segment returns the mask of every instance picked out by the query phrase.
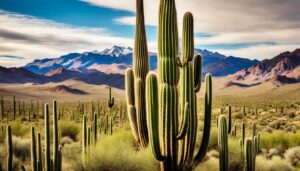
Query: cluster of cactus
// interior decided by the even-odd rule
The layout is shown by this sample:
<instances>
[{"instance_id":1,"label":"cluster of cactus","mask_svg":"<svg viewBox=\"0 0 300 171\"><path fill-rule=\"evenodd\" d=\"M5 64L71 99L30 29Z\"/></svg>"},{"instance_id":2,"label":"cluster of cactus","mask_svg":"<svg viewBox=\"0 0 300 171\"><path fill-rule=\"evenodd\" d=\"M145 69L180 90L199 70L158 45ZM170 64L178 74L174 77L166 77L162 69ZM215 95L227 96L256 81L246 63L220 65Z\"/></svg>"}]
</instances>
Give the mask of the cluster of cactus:
<instances>
[{"instance_id":1,"label":"cluster of cactus","mask_svg":"<svg viewBox=\"0 0 300 171\"><path fill-rule=\"evenodd\" d=\"M128 113L132 131L135 138L138 143L143 147L147 146L149 141L146 117L147 117L146 110L145 87L146 77L149 71L149 66L148 51L146 35L144 17L144 13L143 0L136 0L136 16L135 39L134 47L133 68L126 69L126 93Z\"/></svg>"},{"instance_id":2,"label":"cluster of cactus","mask_svg":"<svg viewBox=\"0 0 300 171\"><path fill-rule=\"evenodd\" d=\"M177 18L176 9L174 0L161 0L160 5L158 36L158 78L155 73L150 72L147 76L146 81L146 106L148 118L149 140L155 158L161 162L161 170L191 170L203 160L206 154L210 135L211 122L212 88L212 81L210 73L206 77L206 89L204 107L204 126L201 144L199 149L194 157L196 143L198 122L196 104L196 94L201 88L202 60L199 54L193 60L194 54L194 48L193 15L189 12L185 14L183 24L182 53L182 63L178 57L178 41ZM182 67L181 88L181 98L179 106L179 98L178 87L180 74L178 73ZM181 115L181 123L177 121ZM181 105L181 109L177 108Z\"/></svg>"}]
</instances>

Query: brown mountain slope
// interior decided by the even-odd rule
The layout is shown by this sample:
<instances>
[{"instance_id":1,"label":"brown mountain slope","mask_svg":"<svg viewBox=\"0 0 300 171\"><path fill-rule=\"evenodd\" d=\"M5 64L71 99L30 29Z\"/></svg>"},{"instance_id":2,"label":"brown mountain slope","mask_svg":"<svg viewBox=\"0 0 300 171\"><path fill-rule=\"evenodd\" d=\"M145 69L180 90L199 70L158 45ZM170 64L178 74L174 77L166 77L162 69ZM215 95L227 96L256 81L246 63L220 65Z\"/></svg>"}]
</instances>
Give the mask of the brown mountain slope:
<instances>
[{"instance_id":1,"label":"brown mountain slope","mask_svg":"<svg viewBox=\"0 0 300 171\"><path fill-rule=\"evenodd\" d=\"M229 76L229 77L232 82L247 83L247 84L260 83L268 81L273 81L281 83L293 83L300 82L300 49L296 49L295 51L291 52L286 52L282 53L271 59L264 60L261 62L249 68L244 69L234 74Z\"/></svg>"}]
</instances>

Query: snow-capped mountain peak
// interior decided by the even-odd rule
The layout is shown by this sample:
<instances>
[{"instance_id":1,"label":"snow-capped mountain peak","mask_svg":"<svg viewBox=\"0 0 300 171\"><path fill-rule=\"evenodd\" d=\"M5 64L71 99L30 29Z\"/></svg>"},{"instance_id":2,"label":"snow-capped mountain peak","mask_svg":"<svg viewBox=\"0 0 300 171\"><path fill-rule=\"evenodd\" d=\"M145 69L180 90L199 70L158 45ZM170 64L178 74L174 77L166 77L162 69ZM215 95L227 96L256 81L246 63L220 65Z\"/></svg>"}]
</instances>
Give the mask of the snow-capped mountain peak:
<instances>
[{"instance_id":1,"label":"snow-capped mountain peak","mask_svg":"<svg viewBox=\"0 0 300 171\"><path fill-rule=\"evenodd\" d=\"M98 54L103 55L105 55L117 57L129 54L133 52L133 49L131 47L127 47L113 46L113 47L109 49L105 49Z\"/></svg>"}]
</instances>

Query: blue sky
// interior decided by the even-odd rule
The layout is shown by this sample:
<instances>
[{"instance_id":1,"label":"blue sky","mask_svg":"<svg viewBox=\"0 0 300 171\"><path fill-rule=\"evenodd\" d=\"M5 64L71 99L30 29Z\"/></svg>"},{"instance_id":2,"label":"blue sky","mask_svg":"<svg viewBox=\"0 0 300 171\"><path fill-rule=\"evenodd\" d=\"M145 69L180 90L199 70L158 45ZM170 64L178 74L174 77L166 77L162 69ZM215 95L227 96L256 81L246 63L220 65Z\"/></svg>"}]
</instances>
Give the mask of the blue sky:
<instances>
[{"instance_id":1,"label":"blue sky","mask_svg":"<svg viewBox=\"0 0 300 171\"><path fill-rule=\"evenodd\" d=\"M81 52L95 50L100 51L113 45L128 46L133 46L135 6L135 0L21 0L1 0L0 5L0 55L0 65L5 66L21 66L32 60L37 58L56 57L72 52ZM283 51L292 50L300 46L300 41L295 39L295 37L300 37L300 27L298 11L300 10L300 2L296 0L291 0L287 2L283 2L279 0L266 0L262 2L259 0L246 0L241 2L237 2L233 0L226 2L222 0L211 1L207 0L192 0L187 3L183 0L177 0L179 30L181 30L182 17L185 11L190 11L194 14L195 22L195 43L197 48L207 49L213 51L217 51L226 55L231 55L256 59L262 59L269 58ZM150 51L156 51L156 41L157 15L159 0L144 0L147 29L148 44ZM278 13L273 13L275 9Z\"/></svg>"}]
</instances>

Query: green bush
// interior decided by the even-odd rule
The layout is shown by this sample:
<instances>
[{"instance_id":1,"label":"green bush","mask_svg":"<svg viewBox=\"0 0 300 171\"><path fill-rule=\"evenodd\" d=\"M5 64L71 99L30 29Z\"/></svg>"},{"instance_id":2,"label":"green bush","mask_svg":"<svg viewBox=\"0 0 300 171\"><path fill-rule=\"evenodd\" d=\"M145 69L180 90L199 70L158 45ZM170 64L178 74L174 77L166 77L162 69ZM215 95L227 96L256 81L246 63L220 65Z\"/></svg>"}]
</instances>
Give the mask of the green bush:
<instances>
[{"instance_id":1,"label":"green bush","mask_svg":"<svg viewBox=\"0 0 300 171\"><path fill-rule=\"evenodd\" d=\"M141 171L139 170L148 171L155 171L159 168L158 164L154 158L152 152L150 148L144 149L136 149L135 141L132 135L131 131L123 131L114 132L113 136L106 136L100 137L100 140L96 147L91 147L90 152L86 165L86 170L94 171L98 170L111 171L119 170L126 171Z\"/></svg>"},{"instance_id":2,"label":"green bush","mask_svg":"<svg viewBox=\"0 0 300 171\"><path fill-rule=\"evenodd\" d=\"M300 146L300 140L299 142L300 136L300 131L298 131L295 133L288 133L281 131L275 131L272 133L262 134L261 137L261 147L266 149L268 150L272 148L277 148L277 149L285 151L286 149L298 146Z\"/></svg>"},{"instance_id":3,"label":"green bush","mask_svg":"<svg viewBox=\"0 0 300 171\"><path fill-rule=\"evenodd\" d=\"M65 136L69 137L75 141L80 131L81 125L73 121L64 120L60 120L59 123L59 130L61 134L61 137L67 137Z\"/></svg>"},{"instance_id":4,"label":"green bush","mask_svg":"<svg viewBox=\"0 0 300 171\"><path fill-rule=\"evenodd\" d=\"M257 156L256 161L256 166L255 170L258 171L293 171L293 167L288 163L284 160L279 157L274 157L270 160L268 160L265 158L261 156Z\"/></svg>"}]
</instances>

